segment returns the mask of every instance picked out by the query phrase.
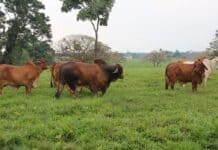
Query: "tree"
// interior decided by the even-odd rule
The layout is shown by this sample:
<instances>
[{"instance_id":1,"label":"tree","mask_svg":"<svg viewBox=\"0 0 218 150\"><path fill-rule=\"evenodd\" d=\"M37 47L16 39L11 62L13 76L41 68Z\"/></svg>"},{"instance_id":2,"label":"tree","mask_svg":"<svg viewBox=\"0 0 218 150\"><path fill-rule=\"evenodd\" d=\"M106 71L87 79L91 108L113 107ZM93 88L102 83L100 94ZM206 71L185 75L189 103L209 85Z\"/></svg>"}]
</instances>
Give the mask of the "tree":
<instances>
[{"instance_id":1,"label":"tree","mask_svg":"<svg viewBox=\"0 0 218 150\"><path fill-rule=\"evenodd\" d=\"M77 59L81 60L85 62L93 62L94 47L95 39L92 37L91 37L84 35L73 35L65 37L63 39L54 44L54 48L56 51L56 59L58 59L58 61L68 61L72 60ZM98 42L99 51L98 56L99 58L103 59L108 62L111 61L116 62L120 62L118 61L122 60L122 56L118 53L116 52L112 52L110 47L105 44L101 42Z\"/></svg>"},{"instance_id":2,"label":"tree","mask_svg":"<svg viewBox=\"0 0 218 150\"><path fill-rule=\"evenodd\" d=\"M98 36L99 26L107 26L109 17L109 13L110 13L113 6L115 0L60 0L63 2L61 10L64 12L68 12L72 10L73 9L78 9L79 11L77 15L77 20L88 21L90 22L92 26L95 33L95 48L94 55L95 59L97 57L98 47Z\"/></svg>"},{"instance_id":3,"label":"tree","mask_svg":"<svg viewBox=\"0 0 218 150\"><path fill-rule=\"evenodd\" d=\"M215 37L211 43L210 41L210 48L206 49L211 52L211 55L218 56L218 29L215 34Z\"/></svg>"},{"instance_id":4,"label":"tree","mask_svg":"<svg viewBox=\"0 0 218 150\"><path fill-rule=\"evenodd\" d=\"M181 57L181 53L178 51L180 50L176 50L173 55L173 57L174 57L178 58Z\"/></svg>"},{"instance_id":5,"label":"tree","mask_svg":"<svg viewBox=\"0 0 218 150\"><path fill-rule=\"evenodd\" d=\"M1 9L1 6L0 9L0 50L2 49L4 41L5 41L5 25L4 27L5 19L5 15ZM0 51L1 52L2 53L2 51ZM2 56L2 54L0 55Z\"/></svg>"},{"instance_id":6,"label":"tree","mask_svg":"<svg viewBox=\"0 0 218 150\"><path fill-rule=\"evenodd\" d=\"M161 62L162 62L168 59L170 56L168 51L164 51L161 49L158 51L153 51L146 55L145 58L152 63L154 67L157 66L159 66Z\"/></svg>"},{"instance_id":7,"label":"tree","mask_svg":"<svg viewBox=\"0 0 218 150\"><path fill-rule=\"evenodd\" d=\"M40 43L49 43L51 38L51 33L50 24L48 24L49 18L42 12L41 11L45 8L43 4L38 0L0 0L0 4L2 4L3 8L4 8L2 12L8 15L3 15L5 16L5 20L3 24L4 28L4 37L3 44L1 44L5 47L5 51L3 55L2 62L3 63L9 63L9 64L13 63L14 56L12 56L16 53L18 55L22 55L24 49L30 54L31 58L35 59L35 55L31 55L33 53L29 51L33 51L33 50L34 45ZM40 50L38 49L34 49L36 53Z\"/></svg>"}]
</instances>

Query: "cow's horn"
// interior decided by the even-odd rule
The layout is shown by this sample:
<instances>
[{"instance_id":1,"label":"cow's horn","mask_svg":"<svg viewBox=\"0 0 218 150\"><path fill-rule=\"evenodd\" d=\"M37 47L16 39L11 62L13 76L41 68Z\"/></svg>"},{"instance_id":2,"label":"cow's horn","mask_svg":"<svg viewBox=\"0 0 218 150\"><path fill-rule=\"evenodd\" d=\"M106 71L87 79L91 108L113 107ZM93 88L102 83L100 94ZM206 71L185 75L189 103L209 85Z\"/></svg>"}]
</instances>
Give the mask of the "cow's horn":
<instances>
[{"instance_id":1,"label":"cow's horn","mask_svg":"<svg viewBox=\"0 0 218 150\"><path fill-rule=\"evenodd\" d=\"M118 73L118 68L116 68L113 73Z\"/></svg>"}]
</instances>

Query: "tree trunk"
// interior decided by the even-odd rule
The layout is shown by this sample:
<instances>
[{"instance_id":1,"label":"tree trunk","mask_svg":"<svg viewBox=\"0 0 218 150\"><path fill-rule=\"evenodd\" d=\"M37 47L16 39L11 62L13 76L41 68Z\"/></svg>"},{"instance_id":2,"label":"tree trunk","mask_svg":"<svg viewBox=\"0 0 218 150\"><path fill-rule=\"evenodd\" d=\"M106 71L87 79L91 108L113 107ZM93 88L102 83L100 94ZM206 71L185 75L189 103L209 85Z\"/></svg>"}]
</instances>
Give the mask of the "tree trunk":
<instances>
[{"instance_id":1,"label":"tree trunk","mask_svg":"<svg viewBox=\"0 0 218 150\"><path fill-rule=\"evenodd\" d=\"M97 57L98 47L98 32L100 23L100 19L98 16L96 25L91 21L90 21L93 27L95 34L95 44L94 47L95 45L94 54L94 59L98 58Z\"/></svg>"},{"instance_id":2,"label":"tree trunk","mask_svg":"<svg viewBox=\"0 0 218 150\"><path fill-rule=\"evenodd\" d=\"M94 59L98 58L97 57L98 47L98 31L95 31L95 46L94 55Z\"/></svg>"}]
</instances>

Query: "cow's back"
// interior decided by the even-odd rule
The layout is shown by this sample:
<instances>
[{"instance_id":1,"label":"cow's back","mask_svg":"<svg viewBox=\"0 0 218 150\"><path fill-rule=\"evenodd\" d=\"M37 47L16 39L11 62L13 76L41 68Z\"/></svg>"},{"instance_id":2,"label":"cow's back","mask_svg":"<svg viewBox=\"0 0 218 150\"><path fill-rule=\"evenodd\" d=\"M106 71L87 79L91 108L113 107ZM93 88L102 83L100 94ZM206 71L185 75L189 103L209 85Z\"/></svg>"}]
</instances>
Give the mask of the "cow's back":
<instances>
[{"instance_id":1,"label":"cow's back","mask_svg":"<svg viewBox=\"0 0 218 150\"><path fill-rule=\"evenodd\" d=\"M61 67L61 75L63 79L60 80L68 79L77 80L77 85L84 85L84 86L92 84L104 84L106 81L106 77L104 73L100 67L99 65L95 64L91 64L79 62L70 62L63 64Z\"/></svg>"},{"instance_id":2,"label":"cow's back","mask_svg":"<svg viewBox=\"0 0 218 150\"><path fill-rule=\"evenodd\" d=\"M35 69L32 68L34 67L30 64L27 64L23 66L17 66L9 65L3 64L5 65L0 65L0 80L2 84L17 85L22 85L29 81L30 80L34 80L34 78L40 73Z\"/></svg>"},{"instance_id":3,"label":"cow's back","mask_svg":"<svg viewBox=\"0 0 218 150\"><path fill-rule=\"evenodd\" d=\"M79 76L80 84L84 84L85 85L95 81L95 84L100 84L102 83L103 85L105 81L106 83L106 77L100 66L96 64L90 64L78 62L76 62L75 65L75 71L74 69L75 74Z\"/></svg>"}]
</instances>

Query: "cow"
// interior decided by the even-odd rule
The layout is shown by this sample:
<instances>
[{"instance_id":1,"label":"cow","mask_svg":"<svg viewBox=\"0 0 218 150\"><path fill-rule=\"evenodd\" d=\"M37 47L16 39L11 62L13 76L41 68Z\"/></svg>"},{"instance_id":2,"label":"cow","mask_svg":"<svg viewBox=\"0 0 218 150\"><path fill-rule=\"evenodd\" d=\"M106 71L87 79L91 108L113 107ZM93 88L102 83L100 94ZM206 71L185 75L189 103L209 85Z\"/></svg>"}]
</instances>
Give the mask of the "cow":
<instances>
[{"instance_id":1,"label":"cow","mask_svg":"<svg viewBox=\"0 0 218 150\"><path fill-rule=\"evenodd\" d=\"M38 79L38 78L43 70L47 69L47 65L45 61L42 60L35 62L28 62L21 66L10 65L6 64L1 64L0 67L0 94L2 94L3 87L10 86L18 89L21 86L25 86L26 94L26 95L31 93L31 90L33 86L35 80Z\"/></svg>"},{"instance_id":2,"label":"cow","mask_svg":"<svg viewBox=\"0 0 218 150\"><path fill-rule=\"evenodd\" d=\"M97 94L99 91L104 95L107 89L112 81L116 81L118 79L122 79L123 77L123 69L121 65L119 64L113 65L109 65L105 62L103 60L101 61L96 61L92 64L80 62L69 62L62 65L60 69L59 75L59 79L57 91L55 95L56 98L59 98L62 92L65 85L66 84L70 87L72 91L75 91L77 86L84 86L88 87L93 95Z\"/></svg>"},{"instance_id":3,"label":"cow","mask_svg":"<svg viewBox=\"0 0 218 150\"><path fill-rule=\"evenodd\" d=\"M207 70L207 67L204 65L202 60L200 58L193 63L188 63L178 62L169 64L166 68L165 73L165 89L168 89L169 84L171 87L171 89L174 89L174 85L177 81L178 82L182 84L189 82L193 83L192 84L192 90L193 92L197 91L197 85L202 83L204 76L205 70Z\"/></svg>"},{"instance_id":4,"label":"cow","mask_svg":"<svg viewBox=\"0 0 218 150\"><path fill-rule=\"evenodd\" d=\"M56 63L52 65L50 69L51 73L50 87L54 87L57 88L58 86L59 71L61 66L63 63ZM67 86L67 90L68 90L70 94L74 96L74 91L73 91L68 87L70 86ZM80 93L82 91L82 87L78 86L77 87L77 91ZM75 60L79 62L81 61Z\"/></svg>"},{"instance_id":5,"label":"cow","mask_svg":"<svg viewBox=\"0 0 218 150\"><path fill-rule=\"evenodd\" d=\"M51 75L50 86L53 87L57 87L58 83L58 78L60 67L62 64L60 63L56 63L52 65L50 71L51 71Z\"/></svg>"},{"instance_id":6,"label":"cow","mask_svg":"<svg viewBox=\"0 0 218 150\"><path fill-rule=\"evenodd\" d=\"M205 87L207 82L207 81L209 77L210 76L214 73L218 65L218 57L208 58L204 57L203 59L202 57L203 63L207 68L207 70L205 70L203 82ZM194 61L182 61L183 63L188 64L194 64Z\"/></svg>"},{"instance_id":7,"label":"cow","mask_svg":"<svg viewBox=\"0 0 218 150\"><path fill-rule=\"evenodd\" d=\"M207 59L207 58L203 60L204 65L209 69L205 70L205 76L203 80L204 85L206 86L207 81L210 75L211 75L215 72L216 68L218 65L218 57L215 57L211 59Z\"/></svg>"}]
</instances>

